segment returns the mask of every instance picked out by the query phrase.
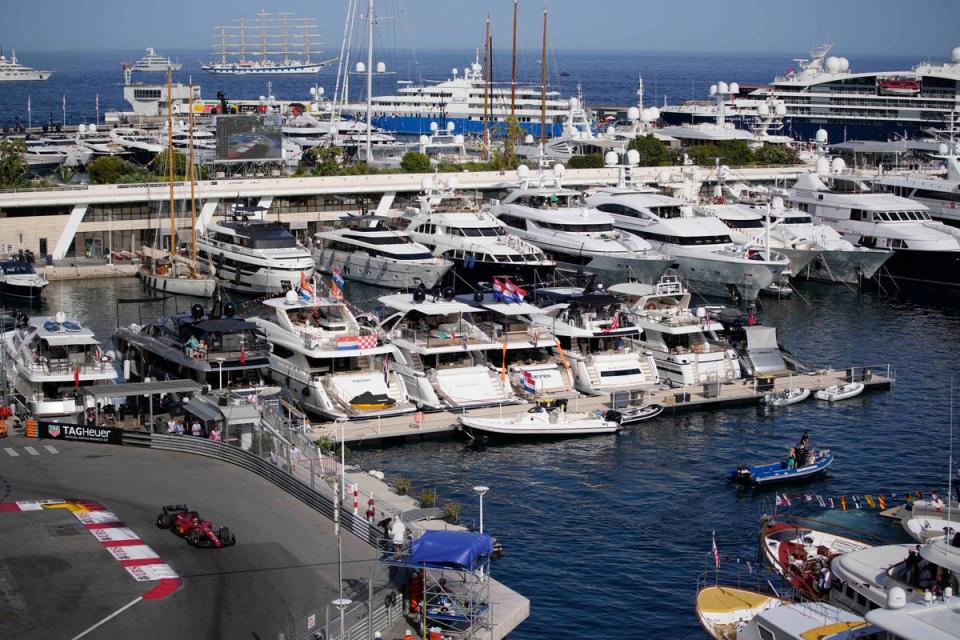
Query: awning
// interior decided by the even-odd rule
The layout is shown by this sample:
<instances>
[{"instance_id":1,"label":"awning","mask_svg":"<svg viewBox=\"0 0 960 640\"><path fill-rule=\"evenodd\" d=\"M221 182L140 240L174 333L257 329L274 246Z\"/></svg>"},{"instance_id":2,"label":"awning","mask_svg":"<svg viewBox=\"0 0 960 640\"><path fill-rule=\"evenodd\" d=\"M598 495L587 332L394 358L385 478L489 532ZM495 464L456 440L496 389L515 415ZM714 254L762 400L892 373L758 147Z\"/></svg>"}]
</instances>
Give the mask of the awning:
<instances>
[{"instance_id":1,"label":"awning","mask_svg":"<svg viewBox=\"0 0 960 640\"><path fill-rule=\"evenodd\" d=\"M192 397L188 402L184 404L182 408L187 412L203 421L215 421L223 419L223 415L219 412L217 408L204 401Z\"/></svg>"},{"instance_id":2,"label":"awning","mask_svg":"<svg viewBox=\"0 0 960 640\"><path fill-rule=\"evenodd\" d=\"M415 563L473 570L480 567L484 557L488 557L493 551L492 539L490 535L460 531L428 530L421 537L413 541L411 549L412 559Z\"/></svg>"},{"instance_id":3,"label":"awning","mask_svg":"<svg viewBox=\"0 0 960 640\"><path fill-rule=\"evenodd\" d=\"M135 396L150 396L168 393L198 393L202 387L198 382L190 379L173 380L137 383L111 384L81 387L85 395L96 398L111 398Z\"/></svg>"},{"instance_id":4,"label":"awning","mask_svg":"<svg viewBox=\"0 0 960 640\"><path fill-rule=\"evenodd\" d=\"M100 343L94 336L81 336L74 334L65 334L61 335L48 335L41 337L51 346L84 345L96 345Z\"/></svg>"}]
</instances>

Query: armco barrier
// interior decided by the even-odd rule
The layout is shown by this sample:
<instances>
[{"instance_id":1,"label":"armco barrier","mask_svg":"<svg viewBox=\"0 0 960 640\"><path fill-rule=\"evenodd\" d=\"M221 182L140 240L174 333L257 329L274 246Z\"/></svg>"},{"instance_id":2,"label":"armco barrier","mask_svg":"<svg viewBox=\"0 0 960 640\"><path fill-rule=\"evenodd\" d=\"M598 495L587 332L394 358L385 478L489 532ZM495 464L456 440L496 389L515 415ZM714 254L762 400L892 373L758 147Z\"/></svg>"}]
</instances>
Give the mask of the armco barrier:
<instances>
[{"instance_id":1,"label":"armco barrier","mask_svg":"<svg viewBox=\"0 0 960 640\"><path fill-rule=\"evenodd\" d=\"M139 432L124 432L123 439L124 445L146 447L154 449L193 454L203 456L236 465L262 477L332 520L334 516L334 499L319 493L269 462L260 458L252 453L226 444L189 436L177 436ZM378 529L362 518L340 506L340 521L342 527L365 542L376 548L380 533Z\"/></svg>"}]
</instances>

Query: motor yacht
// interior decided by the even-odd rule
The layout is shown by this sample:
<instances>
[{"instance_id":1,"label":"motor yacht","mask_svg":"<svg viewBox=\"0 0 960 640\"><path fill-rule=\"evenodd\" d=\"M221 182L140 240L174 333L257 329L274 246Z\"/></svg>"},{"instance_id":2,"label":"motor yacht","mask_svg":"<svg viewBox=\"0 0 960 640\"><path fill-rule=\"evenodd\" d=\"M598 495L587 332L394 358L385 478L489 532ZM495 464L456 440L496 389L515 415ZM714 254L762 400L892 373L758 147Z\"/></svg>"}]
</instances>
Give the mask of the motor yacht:
<instances>
[{"instance_id":1,"label":"motor yacht","mask_svg":"<svg viewBox=\"0 0 960 640\"><path fill-rule=\"evenodd\" d=\"M0 53L0 82L27 81L46 81L52 74L53 70L37 70L26 66L19 63L14 49L9 59Z\"/></svg>"},{"instance_id":2,"label":"motor yacht","mask_svg":"<svg viewBox=\"0 0 960 640\"><path fill-rule=\"evenodd\" d=\"M371 323L361 324L343 301L322 296L315 292L311 290L289 291L282 297L265 300L260 315L251 319L265 334L273 347L270 356L270 374L274 381L287 387L305 409L331 419L359 419L414 411L396 366L391 365L399 359L396 346L379 340L377 327Z\"/></svg>"},{"instance_id":3,"label":"motor yacht","mask_svg":"<svg viewBox=\"0 0 960 640\"><path fill-rule=\"evenodd\" d=\"M629 312L616 297L588 283L584 286L560 286L539 288L534 292L535 302L539 308L528 317L533 325L549 330L558 339L554 349L556 357L573 372L575 388L579 391L593 396L620 390L634 390L659 383L659 375L653 353L643 351L632 340L638 338L640 331Z\"/></svg>"},{"instance_id":4,"label":"motor yacht","mask_svg":"<svg viewBox=\"0 0 960 640\"><path fill-rule=\"evenodd\" d=\"M945 177L924 176L913 173L897 173L887 172L876 177L873 182L876 189L899 196L914 200L926 206L931 217L954 226L960 226L960 142L951 142L950 145L943 143L939 146L939 157L945 162L947 171Z\"/></svg>"},{"instance_id":5,"label":"motor yacht","mask_svg":"<svg viewBox=\"0 0 960 640\"><path fill-rule=\"evenodd\" d=\"M687 386L706 383L731 381L743 377L736 350L716 335L724 329L722 324L709 317L709 312L702 308L690 310L691 295L676 276L665 276L655 286L636 283L623 283L609 287L608 292L624 301L640 333L639 337L632 339L640 350L652 353L660 376L676 385Z\"/></svg>"},{"instance_id":6,"label":"motor yacht","mask_svg":"<svg viewBox=\"0 0 960 640\"><path fill-rule=\"evenodd\" d=\"M290 232L279 223L266 221L265 216L266 209L236 205L231 208L231 213L226 218L208 224L203 234L197 237L198 261L206 264L227 290L253 294L278 292L293 288L303 277L310 278L315 270L315 265L309 250L300 244Z\"/></svg>"},{"instance_id":7,"label":"motor yacht","mask_svg":"<svg viewBox=\"0 0 960 640\"><path fill-rule=\"evenodd\" d=\"M409 397L419 406L431 408L456 408L517 402L510 382L491 364L494 353L502 349L502 344L475 322L473 314L482 314L484 309L454 300L450 289L443 298L429 299L423 290L415 289L413 293L383 296L378 299L385 309L385 317L381 325L389 341L399 349L397 360L392 366L404 381Z\"/></svg>"},{"instance_id":8,"label":"motor yacht","mask_svg":"<svg viewBox=\"0 0 960 640\"><path fill-rule=\"evenodd\" d=\"M650 243L631 233L615 229L613 216L586 205L580 192L562 187L563 165L555 164L549 178L545 175L542 161L537 178L531 178L525 164L517 169L520 185L511 191L503 201L494 203L490 211L515 235L541 248L562 267L585 270L599 275L604 283L609 284L630 280L648 283L654 283L674 263L667 256L652 249Z\"/></svg>"},{"instance_id":9,"label":"motor yacht","mask_svg":"<svg viewBox=\"0 0 960 640\"><path fill-rule=\"evenodd\" d=\"M340 218L342 227L317 233L313 256L319 270L328 274L336 270L345 278L383 287L403 289L421 285L429 289L438 285L453 266L453 262L433 255L428 248L412 239L407 231L390 226L390 218L365 215Z\"/></svg>"},{"instance_id":10,"label":"motor yacht","mask_svg":"<svg viewBox=\"0 0 960 640\"><path fill-rule=\"evenodd\" d=\"M687 287L702 295L726 296L744 302L753 302L760 291L779 279L782 272L789 267L789 258L779 253L741 245L734 242L726 225L719 219L693 215L691 206L681 200L664 195L651 188L634 184L630 176L631 165L620 166L620 177L617 187L601 188L587 199L587 204L612 215L618 228L636 234L650 242L653 247L675 261Z\"/></svg>"},{"instance_id":11,"label":"motor yacht","mask_svg":"<svg viewBox=\"0 0 960 640\"><path fill-rule=\"evenodd\" d=\"M33 416L42 419L75 417L86 405L80 393L84 386L108 384L116 379L117 372L111 359L104 355L93 331L68 318L64 312L58 312L53 316L40 316L20 321L19 326L3 333L3 347L7 361L6 367L13 390L23 397Z\"/></svg>"},{"instance_id":12,"label":"motor yacht","mask_svg":"<svg viewBox=\"0 0 960 640\"><path fill-rule=\"evenodd\" d=\"M270 347L262 330L254 322L236 317L234 305L216 300L208 313L201 304L194 304L188 312L179 313L159 321L142 325L136 323L118 328L113 334L114 349L123 363L124 378L130 381L189 378L212 388L254 388L261 385L269 364Z\"/></svg>"},{"instance_id":13,"label":"motor yacht","mask_svg":"<svg viewBox=\"0 0 960 640\"><path fill-rule=\"evenodd\" d=\"M509 229L488 211L482 210L466 197L456 191L456 177L447 178L446 184L437 184L432 177L426 176L422 183L423 193L417 197L417 206L407 208L403 214L411 239L430 248L434 256L443 257L453 262L456 275L465 282L489 284L494 276L508 276L517 281L532 283L551 276L556 265L540 248L510 233Z\"/></svg>"},{"instance_id":14,"label":"motor yacht","mask_svg":"<svg viewBox=\"0 0 960 640\"><path fill-rule=\"evenodd\" d=\"M960 284L960 230L932 220L926 205L893 194L873 192L865 179L843 173L845 165L839 157L829 164L825 158L819 158L817 172L801 175L788 193L797 208L810 214L814 221L830 225L843 237L857 246L891 250L893 254L884 265L884 274L898 280L955 286Z\"/></svg>"},{"instance_id":15,"label":"motor yacht","mask_svg":"<svg viewBox=\"0 0 960 640\"><path fill-rule=\"evenodd\" d=\"M49 283L44 274L38 274L35 270L32 263L26 260L15 259L0 262L0 294L11 297L35 301L39 301L45 288Z\"/></svg>"},{"instance_id":16,"label":"motor yacht","mask_svg":"<svg viewBox=\"0 0 960 640\"><path fill-rule=\"evenodd\" d=\"M157 154L164 151L166 144L159 141L155 136L136 128L126 127L118 127L110 130L110 138L115 144L120 146L129 154L129 158L139 164L145 165L153 161Z\"/></svg>"},{"instance_id":17,"label":"motor yacht","mask_svg":"<svg viewBox=\"0 0 960 640\"><path fill-rule=\"evenodd\" d=\"M824 602L795 602L762 610L736 630L735 640L807 640L815 638L826 640L873 640L880 637L878 628L869 624L863 617Z\"/></svg>"},{"instance_id":18,"label":"motor yacht","mask_svg":"<svg viewBox=\"0 0 960 640\"><path fill-rule=\"evenodd\" d=\"M178 71L182 68L183 64L178 61L175 62L168 57L165 58L156 52L154 48L146 48L146 55L138 60L129 67L131 71L142 72L155 72Z\"/></svg>"}]
</instances>

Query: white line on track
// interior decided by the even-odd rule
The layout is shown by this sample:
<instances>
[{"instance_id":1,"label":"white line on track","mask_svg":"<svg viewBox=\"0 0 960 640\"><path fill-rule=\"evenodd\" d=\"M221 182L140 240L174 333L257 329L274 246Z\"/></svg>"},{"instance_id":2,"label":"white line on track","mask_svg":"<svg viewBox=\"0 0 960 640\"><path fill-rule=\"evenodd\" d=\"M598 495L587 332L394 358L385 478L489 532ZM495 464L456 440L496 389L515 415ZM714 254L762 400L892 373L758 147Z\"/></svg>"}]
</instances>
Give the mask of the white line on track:
<instances>
[{"instance_id":1,"label":"white line on track","mask_svg":"<svg viewBox=\"0 0 960 640\"><path fill-rule=\"evenodd\" d=\"M136 599L125 605L74 637L70 640L78 640L96 629L142 600L142 596L138 596Z\"/></svg>"},{"instance_id":2,"label":"white line on track","mask_svg":"<svg viewBox=\"0 0 960 640\"><path fill-rule=\"evenodd\" d=\"M24 448L30 455L35 456L39 455L39 453L37 450L30 446L24 446Z\"/></svg>"},{"instance_id":3,"label":"white line on track","mask_svg":"<svg viewBox=\"0 0 960 640\"><path fill-rule=\"evenodd\" d=\"M49 453L54 454L59 454L59 451L52 445L44 445L45 448Z\"/></svg>"},{"instance_id":4,"label":"white line on track","mask_svg":"<svg viewBox=\"0 0 960 640\"><path fill-rule=\"evenodd\" d=\"M11 448L5 448L5 450L9 456L14 457L19 457L19 454L15 449Z\"/></svg>"}]
</instances>

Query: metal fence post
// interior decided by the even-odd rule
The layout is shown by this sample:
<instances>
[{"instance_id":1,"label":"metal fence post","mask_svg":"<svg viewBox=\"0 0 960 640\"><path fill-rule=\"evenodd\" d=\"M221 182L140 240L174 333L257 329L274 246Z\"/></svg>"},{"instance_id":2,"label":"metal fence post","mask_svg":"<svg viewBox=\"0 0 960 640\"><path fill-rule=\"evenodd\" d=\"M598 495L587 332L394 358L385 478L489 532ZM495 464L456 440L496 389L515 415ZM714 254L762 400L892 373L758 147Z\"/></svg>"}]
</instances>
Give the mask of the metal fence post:
<instances>
[{"instance_id":1,"label":"metal fence post","mask_svg":"<svg viewBox=\"0 0 960 640\"><path fill-rule=\"evenodd\" d=\"M312 454L310 457L310 487L315 490L314 462L314 457Z\"/></svg>"}]
</instances>

